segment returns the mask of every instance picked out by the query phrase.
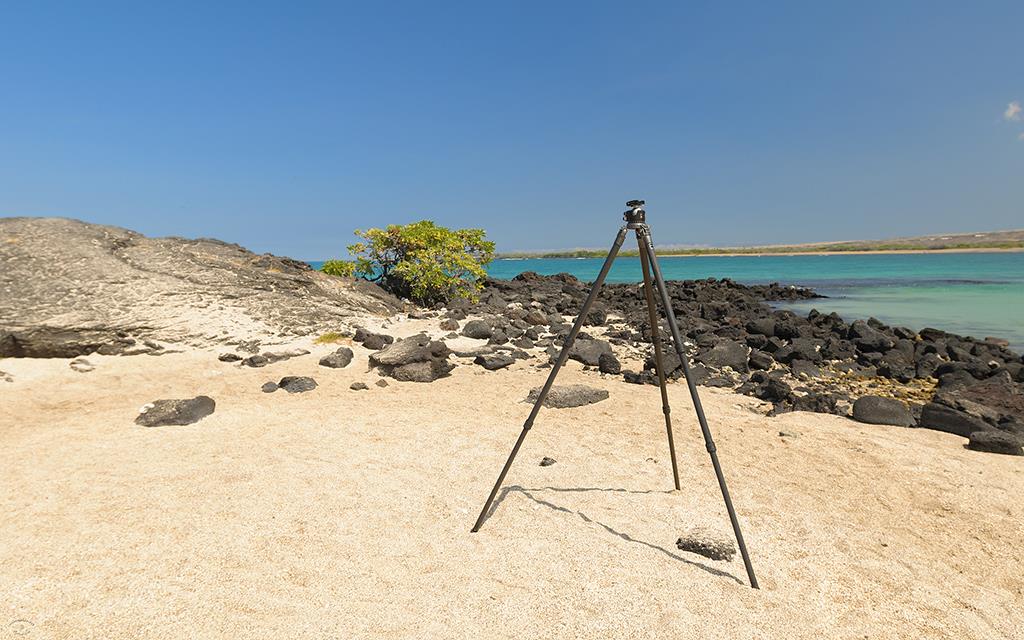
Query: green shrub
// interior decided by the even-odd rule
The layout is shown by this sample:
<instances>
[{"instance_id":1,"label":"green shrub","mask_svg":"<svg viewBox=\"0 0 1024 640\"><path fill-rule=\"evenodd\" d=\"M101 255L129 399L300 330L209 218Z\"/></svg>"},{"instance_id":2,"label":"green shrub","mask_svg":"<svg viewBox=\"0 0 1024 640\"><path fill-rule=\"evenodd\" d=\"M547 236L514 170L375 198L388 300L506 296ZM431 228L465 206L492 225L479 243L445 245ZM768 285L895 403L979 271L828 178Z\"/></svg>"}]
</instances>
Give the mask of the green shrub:
<instances>
[{"instance_id":1,"label":"green shrub","mask_svg":"<svg viewBox=\"0 0 1024 640\"><path fill-rule=\"evenodd\" d=\"M350 336L346 333L330 331L321 335L314 340L314 344L329 344L346 342L350 342Z\"/></svg>"},{"instance_id":2,"label":"green shrub","mask_svg":"<svg viewBox=\"0 0 1024 640\"><path fill-rule=\"evenodd\" d=\"M355 267L355 263L351 261L339 260L329 260L324 262L320 269L323 272L329 275L350 277L354 275Z\"/></svg>"},{"instance_id":3,"label":"green shrub","mask_svg":"<svg viewBox=\"0 0 1024 640\"><path fill-rule=\"evenodd\" d=\"M386 290L422 305L430 305L461 297L476 299L486 273L484 266L493 259L495 244L485 239L485 231L481 229L465 229L453 230L435 225L432 221L426 220L404 225L390 225L383 229L356 230L355 234L364 240L348 247L349 253L355 257L354 272L357 276L380 283Z\"/></svg>"}]
</instances>

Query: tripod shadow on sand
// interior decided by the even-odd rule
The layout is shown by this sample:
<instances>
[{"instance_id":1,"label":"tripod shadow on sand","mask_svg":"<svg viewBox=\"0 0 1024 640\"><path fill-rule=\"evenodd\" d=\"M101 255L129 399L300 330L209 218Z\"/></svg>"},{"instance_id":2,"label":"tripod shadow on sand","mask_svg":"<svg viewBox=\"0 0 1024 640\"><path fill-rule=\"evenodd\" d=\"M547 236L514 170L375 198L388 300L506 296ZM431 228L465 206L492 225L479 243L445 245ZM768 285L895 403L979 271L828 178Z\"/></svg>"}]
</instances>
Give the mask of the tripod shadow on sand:
<instances>
[{"instance_id":1,"label":"tripod shadow on sand","mask_svg":"<svg viewBox=\"0 0 1024 640\"><path fill-rule=\"evenodd\" d=\"M636 494L672 493L672 491L632 490L617 488L578 487L570 488L542 487L529 489L518 485L513 485L503 488L486 516L488 520L503 500L512 492L519 493L538 504L556 511L577 516L588 524L596 524L606 531L628 542L642 545L660 552L673 559L702 570L718 577L728 578L743 586L742 581L731 573L690 560L665 548L649 542L632 537L588 516L582 512L558 505L533 495L530 491L583 492L597 491L602 492L614 492Z\"/></svg>"}]
</instances>

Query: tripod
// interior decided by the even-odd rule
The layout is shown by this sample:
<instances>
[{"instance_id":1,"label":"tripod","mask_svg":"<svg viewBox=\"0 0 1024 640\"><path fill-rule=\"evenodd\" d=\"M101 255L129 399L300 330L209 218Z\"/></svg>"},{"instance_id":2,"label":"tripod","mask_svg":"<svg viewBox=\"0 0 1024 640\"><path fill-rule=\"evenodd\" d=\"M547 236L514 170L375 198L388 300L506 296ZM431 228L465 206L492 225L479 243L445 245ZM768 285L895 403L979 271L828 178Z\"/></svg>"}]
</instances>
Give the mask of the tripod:
<instances>
[{"instance_id":1,"label":"tripod","mask_svg":"<svg viewBox=\"0 0 1024 640\"><path fill-rule=\"evenodd\" d=\"M660 297L674 345L680 361L707 449L709 453L747 573L751 587L759 588L720 464L715 446L690 369L669 295L656 256L642 200L627 201L628 210L623 214L626 224L621 227L611 248L574 324L564 342L562 348L510 454L472 530L479 531L504 480L554 382L559 371L566 361L572 345L580 330L629 231L634 230L637 239L654 351L654 361L660 388L674 481L676 491L680 488L671 421L665 371L659 341L659 326L651 274Z\"/></svg>"}]
</instances>

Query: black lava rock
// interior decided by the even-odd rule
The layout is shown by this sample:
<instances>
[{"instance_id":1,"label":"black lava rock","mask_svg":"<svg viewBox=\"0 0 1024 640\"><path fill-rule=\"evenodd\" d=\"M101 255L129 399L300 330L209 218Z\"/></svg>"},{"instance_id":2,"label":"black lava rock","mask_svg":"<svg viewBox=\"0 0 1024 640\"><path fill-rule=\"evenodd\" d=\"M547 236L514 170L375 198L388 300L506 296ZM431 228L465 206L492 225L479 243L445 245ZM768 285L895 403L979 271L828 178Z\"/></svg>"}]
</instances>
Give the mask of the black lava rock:
<instances>
[{"instance_id":1,"label":"black lava rock","mask_svg":"<svg viewBox=\"0 0 1024 640\"><path fill-rule=\"evenodd\" d=\"M315 380L311 377L299 376L287 376L282 378L278 383L278 387L290 393L299 393L311 391L318 386Z\"/></svg>"},{"instance_id":2,"label":"black lava rock","mask_svg":"<svg viewBox=\"0 0 1024 640\"><path fill-rule=\"evenodd\" d=\"M173 425L186 425L195 423L214 412L215 408L215 401L207 396L199 396L189 399L163 399L147 404L135 420L136 424L147 427L155 427Z\"/></svg>"},{"instance_id":3,"label":"black lava rock","mask_svg":"<svg viewBox=\"0 0 1024 640\"><path fill-rule=\"evenodd\" d=\"M915 425L915 420L906 404L896 399L874 396L864 396L857 399L853 405L853 419L863 423L911 427Z\"/></svg>"}]
</instances>

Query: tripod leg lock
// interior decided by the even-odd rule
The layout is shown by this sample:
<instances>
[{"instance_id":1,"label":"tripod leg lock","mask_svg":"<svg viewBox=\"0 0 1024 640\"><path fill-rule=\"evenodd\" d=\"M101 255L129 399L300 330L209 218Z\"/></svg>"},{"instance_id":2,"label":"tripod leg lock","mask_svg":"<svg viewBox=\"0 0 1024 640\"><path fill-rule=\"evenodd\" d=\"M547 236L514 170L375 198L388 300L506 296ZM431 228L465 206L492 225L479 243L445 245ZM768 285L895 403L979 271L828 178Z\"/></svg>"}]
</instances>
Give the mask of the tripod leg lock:
<instances>
[{"instance_id":1,"label":"tripod leg lock","mask_svg":"<svg viewBox=\"0 0 1024 640\"><path fill-rule=\"evenodd\" d=\"M706 445L706 450L710 453L714 454L717 450L717 449L714 442L709 440Z\"/></svg>"},{"instance_id":2,"label":"tripod leg lock","mask_svg":"<svg viewBox=\"0 0 1024 640\"><path fill-rule=\"evenodd\" d=\"M668 416L671 412L671 408L667 405L663 405L663 413Z\"/></svg>"}]
</instances>

